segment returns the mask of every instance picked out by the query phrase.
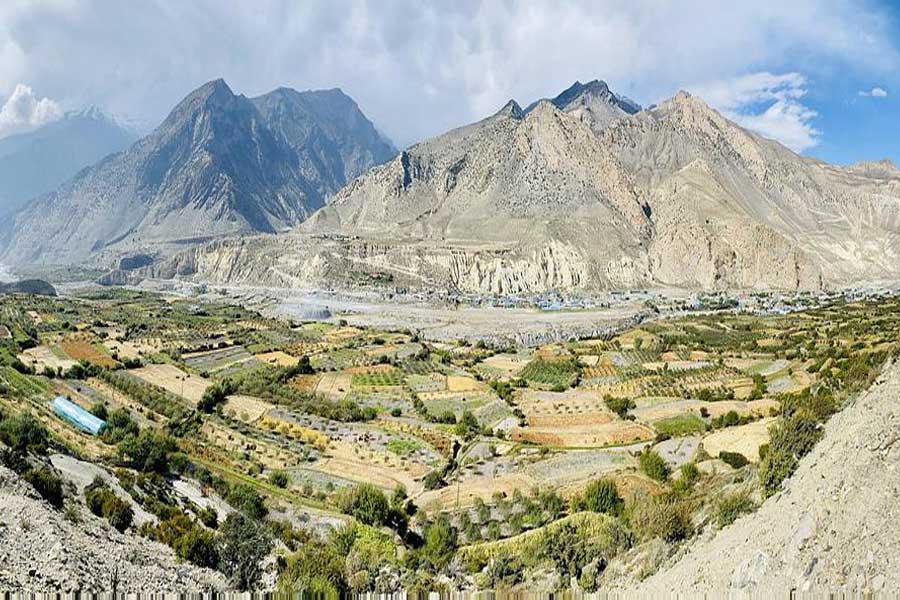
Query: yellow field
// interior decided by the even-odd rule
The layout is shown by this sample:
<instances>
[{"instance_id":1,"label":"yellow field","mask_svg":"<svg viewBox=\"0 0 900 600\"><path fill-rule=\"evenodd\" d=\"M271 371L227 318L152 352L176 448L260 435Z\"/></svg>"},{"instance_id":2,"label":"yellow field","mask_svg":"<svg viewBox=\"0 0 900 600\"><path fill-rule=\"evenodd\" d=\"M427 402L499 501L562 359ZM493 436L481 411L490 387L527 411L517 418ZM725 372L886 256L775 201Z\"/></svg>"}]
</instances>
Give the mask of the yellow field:
<instances>
[{"instance_id":1,"label":"yellow field","mask_svg":"<svg viewBox=\"0 0 900 600\"><path fill-rule=\"evenodd\" d=\"M167 364L154 364L128 371L139 378L152 384L165 389L175 395L183 397L195 404L199 402L210 383L207 379L197 376L188 374L173 365Z\"/></svg>"},{"instance_id":2,"label":"yellow field","mask_svg":"<svg viewBox=\"0 0 900 600\"><path fill-rule=\"evenodd\" d=\"M297 365L297 358L290 355L282 351L274 351L255 355L256 358L262 362L273 365L284 367L291 367Z\"/></svg>"}]
</instances>

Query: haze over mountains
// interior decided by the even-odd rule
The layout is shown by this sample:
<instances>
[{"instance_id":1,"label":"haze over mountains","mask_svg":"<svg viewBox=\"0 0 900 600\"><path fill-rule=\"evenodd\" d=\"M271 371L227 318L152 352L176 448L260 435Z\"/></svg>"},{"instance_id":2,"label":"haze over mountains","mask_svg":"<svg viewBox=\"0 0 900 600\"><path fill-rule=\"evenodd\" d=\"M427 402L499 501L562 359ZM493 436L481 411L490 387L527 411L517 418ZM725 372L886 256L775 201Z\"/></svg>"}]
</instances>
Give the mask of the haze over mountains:
<instances>
[{"instance_id":1,"label":"haze over mountains","mask_svg":"<svg viewBox=\"0 0 900 600\"><path fill-rule=\"evenodd\" d=\"M384 164L395 152L351 100L338 91L300 93L282 89L252 100L234 95L222 81L208 83L185 99L155 132L125 152L108 158L18 215L13 239L3 261L56 263L88 260L112 267L128 253L150 253L156 262L132 276L183 277L222 283L291 287L389 282L394 286L504 295L648 287L808 290L895 278L900 272L900 172L889 162L839 167L806 158L740 127L685 92L646 111L598 81L576 83L553 99L536 101L523 110L514 100L486 119L417 144Z\"/></svg>"},{"instance_id":2,"label":"haze over mountains","mask_svg":"<svg viewBox=\"0 0 900 600\"><path fill-rule=\"evenodd\" d=\"M284 231L305 219L347 180L394 155L393 145L379 134L354 103L338 89L303 93L283 88L253 99L235 95L223 80L216 80L203 85L184 99L155 131L121 153L110 156L30 205L15 217L11 239L3 260L15 263L63 264L133 253L169 252L183 244L239 233Z\"/></svg>"},{"instance_id":3,"label":"haze over mountains","mask_svg":"<svg viewBox=\"0 0 900 600\"><path fill-rule=\"evenodd\" d=\"M69 112L61 119L43 126L36 130L0 139L0 216L5 216L23 206L28 200L51 191L84 168L93 164L107 155L124 149L137 139L138 135L95 107L80 111Z\"/></svg>"}]
</instances>

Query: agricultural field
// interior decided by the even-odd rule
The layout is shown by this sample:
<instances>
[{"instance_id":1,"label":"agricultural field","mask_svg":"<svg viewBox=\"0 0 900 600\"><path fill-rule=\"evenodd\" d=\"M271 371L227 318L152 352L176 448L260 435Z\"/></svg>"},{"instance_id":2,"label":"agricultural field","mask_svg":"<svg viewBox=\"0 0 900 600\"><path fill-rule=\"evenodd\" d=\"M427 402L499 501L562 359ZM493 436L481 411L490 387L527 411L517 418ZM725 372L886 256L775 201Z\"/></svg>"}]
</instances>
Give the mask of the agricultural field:
<instances>
[{"instance_id":1,"label":"agricultural field","mask_svg":"<svg viewBox=\"0 0 900 600\"><path fill-rule=\"evenodd\" d=\"M395 493L416 507L409 526L419 532L442 514L451 519L468 551L571 517L586 486L602 477L614 482L625 503L673 490L690 496L700 508L738 478L752 478L766 469L774 429L800 417L824 420L873 378L881 365L900 350L900 301L894 299L834 305L791 315L760 316L727 312L650 321L601 339L572 340L531 348L493 348L486 343L432 343L409 331L376 331L334 322L303 323L269 319L245 308L128 290L91 288L62 298L0 297L0 352L0 411L30 411L76 454L119 467L118 432L91 438L57 418L48 405L59 394L88 410L129 415L138 428L168 436L183 459L231 485L249 486L295 523L344 523L342 493L368 483L391 498ZM678 483L687 471L703 480L693 492ZM182 477L182 487L199 485Z\"/></svg>"}]
</instances>

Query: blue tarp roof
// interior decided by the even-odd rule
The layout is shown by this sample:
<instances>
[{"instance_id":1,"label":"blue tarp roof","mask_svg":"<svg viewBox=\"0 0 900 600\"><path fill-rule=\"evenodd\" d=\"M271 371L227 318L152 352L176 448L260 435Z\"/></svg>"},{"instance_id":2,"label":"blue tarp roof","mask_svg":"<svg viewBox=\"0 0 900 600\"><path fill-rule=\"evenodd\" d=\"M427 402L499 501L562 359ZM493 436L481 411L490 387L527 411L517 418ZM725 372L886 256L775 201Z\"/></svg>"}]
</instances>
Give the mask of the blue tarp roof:
<instances>
[{"instance_id":1,"label":"blue tarp roof","mask_svg":"<svg viewBox=\"0 0 900 600\"><path fill-rule=\"evenodd\" d=\"M63 396L60 396L52 401L52 407L55 413L76 427L84 431L96 436L107 423L72 402Z\"/></svg>"}]
</instances>

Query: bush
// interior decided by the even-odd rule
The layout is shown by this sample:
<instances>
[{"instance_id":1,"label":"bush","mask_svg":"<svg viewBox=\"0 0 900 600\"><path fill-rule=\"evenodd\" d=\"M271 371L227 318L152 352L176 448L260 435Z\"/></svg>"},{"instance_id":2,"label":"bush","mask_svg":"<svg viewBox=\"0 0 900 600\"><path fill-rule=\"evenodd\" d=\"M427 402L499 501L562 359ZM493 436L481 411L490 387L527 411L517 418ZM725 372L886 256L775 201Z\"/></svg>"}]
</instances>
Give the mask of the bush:
<instances>
[{"instance_id":1,"label":"bush","mask_svg":"<svg viewBox=\"0 0 900 600\"><path fill-rule=\"evenodd\" d=\"M12 417L4 419L0 424L0 440L11 449L19 453L30 451L41 455L46 451L48 436L47 431L41 423L30 413L24 412Z\"/></svg>"},{"instance_id":2,"label":"bush","mask_svg":"<svg viewBox=\"0 0 900 600\"><path fill-rule=\"evenodd\" d=\"M605 395L604 398L604 402L611 411L617 414L620 418L625 419L629 410L636 407L634 401L629 398L621 398Z\"/></svg>"},{"instance_id":3,"label":"bush","mask_svg":"<svg viewBox=\"0 0 900 600\"><path fill-rule=\"evenodd\" d=\"M105 421L108 419L108 410L105 402L96 402L91 408L89 412L98 418Z\"/></svg>"},{"instance_id":4,"label":"bush","mask_svg":"<svg viewBox=\"0 0 900 600\"><path fill-rule=\"evenodd\" d=\"M265 517L268 512L263 499L255 489L248 484L238 484L231 488L226 496L226 500L235 508L251 518L258 519Z\"/></svg>"},{"instance_id":5,"label":"bush","mask_svg":"<svg viewBox=\"0 0 900 600\"><path fill-rule=\"evenodd\" d=\"M27 472L24 477L48 503L60 509L63 505L63 495L62 480L52 471L44 467L32 468Z\"/></svg>"},{"instance_id":6,"label":"bush","mask_svg":"<svg viewBox=\"0 0 900 600\"><path fill-rule=\"evenodd\" d=\"M197 516L205 526L211 529L216 529L218 526L218 515L215 509L210 506L197 510Z\"/></svg>"},{"instance_id":7,"label":"bush","mask_svg":"<svg viewBox=\"0 0 900 600\"><path fill-rule=\"evenodd\" d=\"M195 525L175 542L173 547L178 557L200 567L215 568L219 562L218 545L214 534L200 527Z\"/></svg>"},{"instance_id":8,"label":"bush","mask_svg":"<svg viewBox=\"0 0 900 600\"><path fill-rule=\"evenodd\" d=\"M145 473L152 472L164 474L169 470L169 454L176 449L175 441L169 436L156 431L148 430L143 430L137 436L129 435L119 444L119 454L124 459L135 469Z\"/></svg>"},{"instance_id":9,"label":"bush","mask_svg":"<svg viewBox=\"0 0 900 600\"><path fill-rule=\"evenodd\" d=\"M269 478L269 482L273 485L277 487L282 489L287 487L289 483L289 477L286 472L281 470L277 470L270 473Z\"/></svg>"},{"instance_id":10,"label":"bush","mask_svg":"<svg viewBox=\"0 0 900 600\"><path fill-rule=\"evenodd\" d=\"M221 525L218 550L220 559L219 568L229 579L231 585L242 591L252 590L258 585L263 573L262 563L272 549L273 542L271 536L259 523L238 513L231 513Z\"/></svg>"},{"instance_id":11,"label":"bush","mask_svg":"<svg viewBox=\"0 0 900 600\"><path fill-rule=\"evenodd\" d=\"M460 418L455 426L455 433L457 435L465 440L471 440L479 433L480 427L477 419L472 412L468 410L464 410Z\"/></svg>"},{"instance_id":12,"label":"bush","mask_svg":"<svg viewBox=\"0 0 900 600\"><path fill-rule=\"evenodd\" d=\"M133 512L130 505L118 497L100 478L96 478L84 491L86 503L93 514L105 518L116 529L121 532L125 530L132 524Z\"/></svg>"},{"instance_id":13,"label":"bush","mask_svg":"<svg viewBox=\"0 0 900 600\"><path fill-rule=\"evenodd\" d=\"M641 470L649 477L657 481L664 482L668 479L669 473L669 467L663 458L656 452L648 448L640 454L639 461Z\"/></svg>"},{"instance_id":14,"label":"bush","mask_svg":"<svg viewBox=\"0 0 900 600\"><path fill-rule=\"evenodd\" d=\"M139 433L139 428L127 409L122 408L110 411L105 419L107 423L101 434L101 439L107 443L112 444L117 444L129 436L137 436ZM100 406L107 410L104 404L95 405L95 407Z\"/></svg>"},{"instance_id":15,"label":"bush","mask_svg":"<svg viewBox=\"0 0 900 600\"><path fill-rule=\"evenodd\" d=\"M764 497L769 497L780 489L781 483L795 471L800 459L811 451L823 434L820 423L807 411L801 410L790 416L780 418L777 423L770 428L770 441L766 452L759 465L759 475Z\"/></svg>"},{"instance_id":16,"label":"bush","mask_svg":"<svg viewBox=\"0 0 900 600\"><path fill-rule=\"evenodd\" d=\"M588 484L582 494L573 500L573 511L590 511L615 515L619 514L624 503L618 493L615 482L610 479L602 478L593 481Z\"/></svg>"},{"instance_id":17,"label":"bush","mask_svg":"<svg viewBox=\"0 0 900 600\"><path fill-rule=\"evenodd\" d=\"M749 513L754 510L755 505L751 499L748 491L744 490L723 498L718 501L715 508L715 518L718 525L721 528L731 524L742 514Z\"/></svg>"},{"instance_id":18,"label":"bush","mask_svg":"<svg viewBox=\"0 0 900 600\"><path fill-rule=\"evenodd\" d=\"M636 501L631 510L629 517L630 524L636 535L642 539L660 538L671 543L686 539L692 535L693 529L689 507L687 503L670 494L664 494L659 496L642 498Z\"/></svg>"},{"instance_id":19,"label":"bush","mask_svg":"<svg viewBox=\"0 0 900 600\"><path fill-rule=\"evenodd\" d=\"M725 451L721 451L717 457L730 466L735 469L739 469L747 465L749 461L742 454L734 452Z\"/></svg>"},{"instance_id":20,"label":"bush","mask_svg":"<svg viewBox=\"0 0 900 600\"><path fill-rule=\"evenodd\" d=\"M445 481L444 481L440 472L438 471L430 471L425 477L423 481L424 488L427 490L432 490L440 488L446 485Z\"/></svg>"},{"instance_id":21,"label":"bush","mask_svg":"<svg viewBox=\"0 0 900 600\"><path fill-rule=\"evenodd\" d=\"M198 403L197 409L205 413L212 413L216 407L225 402L228 396L234 393L235 387L233 383L228 380L224 380L226 381L214 383L207 387Z\"/></svg>"},{"instance_id":22,"label":"bush","mask_svg":"<svg viewBox=\"0 0 900 600\"><path fill-rule=\"evenodd\" d=\"M359 484L342 492L338 504L342 512L352 516L362 523L369 525L380 525L385 523L389 513L389 503L383 492L372 484Z\"/></svg>"}]
</instances>

